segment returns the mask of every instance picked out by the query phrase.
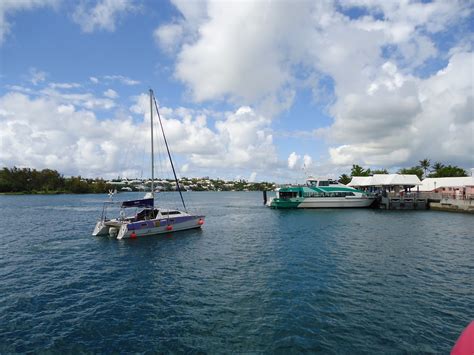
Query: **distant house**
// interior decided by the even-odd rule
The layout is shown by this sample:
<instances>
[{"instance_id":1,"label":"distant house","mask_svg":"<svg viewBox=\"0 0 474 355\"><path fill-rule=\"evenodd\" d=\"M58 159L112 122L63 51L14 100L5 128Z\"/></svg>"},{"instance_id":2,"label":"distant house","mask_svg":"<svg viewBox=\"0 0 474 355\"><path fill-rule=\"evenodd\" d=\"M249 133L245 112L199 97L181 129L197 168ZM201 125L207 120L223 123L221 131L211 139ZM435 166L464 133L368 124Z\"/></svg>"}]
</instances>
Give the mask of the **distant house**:
<instances>
[{"instance_id":1,"label":"distant house","mask_svg":"<svg viewBox=\"0 0 474 355\"><path fill-rule=\"evenodd\" d=\"M386 191L393 192L397 194L402 191L409 191L413 188L421 185L421 182L416 175L398 174L375 174L372 176L355 176L348 185L355 188L374 192L379 191Z\"/></svg>"},{"instance_id":2,"label":"distant house","mask_svg":"<svg viewBox=\"0 0 474 355\"><path fill-rule=\"evenodd\" d=\"M110 185L122 186L126 184L125 182L119 181L107 181L106 183Z\"/></svg>"},{"instance_id":3,"label":"distant house","mask_svg":"<svg viewBox=\"0 0 474 355\"><path fill-rule=\"evenodd\" d=\"M445 197L460 199L474 199L474 177L453 177L431 178L427 178L423 180L420 186L420 191L424 192L437 193L441 194Z\"/></svg>"}]
</instances>

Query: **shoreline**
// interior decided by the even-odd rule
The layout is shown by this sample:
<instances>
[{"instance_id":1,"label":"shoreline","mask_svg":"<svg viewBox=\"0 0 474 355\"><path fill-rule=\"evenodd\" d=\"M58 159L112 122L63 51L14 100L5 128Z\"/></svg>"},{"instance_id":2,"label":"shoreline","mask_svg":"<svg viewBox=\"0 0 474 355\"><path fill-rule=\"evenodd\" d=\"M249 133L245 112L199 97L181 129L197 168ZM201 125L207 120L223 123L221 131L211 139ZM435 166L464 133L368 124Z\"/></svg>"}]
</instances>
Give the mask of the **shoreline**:
<instances>
[{"instance_id":1,"label":"shoreline","mask_svg":"<svg viewBox=\"0 0 474 355\"><path fill-rule=\"evenodd\" d=\"M11 196L18 195L56 195L71 194L75 195L88 194L103 194L106 192L96 192L98 193L93 192L79 193L63 191L45 192L47 191L39 191L37 192L0 192L0 195L7 195Z\"/></svg>"},{"instance_id":2,"label":"shoreline","mask_svg":"<svg viewBox=\"0 0 474 355\"><path fill-rule=\"evenodd\" d=\"M78 195L93 194L97 195L104 194L108 194L108 192L86 192L82 193L72 192L59 191L53 192L46 192L0 192L0 196L3 195L12 195L10 196L19 195L62 195L67 194ZM260 190L251 190L247 191L243 190L230 190L226 191L210 190L185 190L187 191L182 191L183 193L188 192L263 192ZM128 191L126 192L121 192L116 194L121 194L133 192L146 192L144 191ZM162 191L159 193L179 192L175 190L171 190L169 191Z\"/></svg>"}]
</instances>

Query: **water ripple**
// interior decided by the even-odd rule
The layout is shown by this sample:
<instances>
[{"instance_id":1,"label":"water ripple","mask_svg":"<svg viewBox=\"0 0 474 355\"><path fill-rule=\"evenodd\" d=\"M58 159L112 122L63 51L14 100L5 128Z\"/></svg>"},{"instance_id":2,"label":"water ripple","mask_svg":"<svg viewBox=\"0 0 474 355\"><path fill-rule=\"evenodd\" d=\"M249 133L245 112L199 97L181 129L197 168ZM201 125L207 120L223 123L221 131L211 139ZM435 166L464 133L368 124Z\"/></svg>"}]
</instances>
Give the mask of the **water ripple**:
<instances>
[{"instance_id":1,"label":"water ripple","mask_svg":"<svg viewBox=\"0 0 474 355\"><path fill-rule=\"evenodd\" d=\"M366 210L275 211L262 207L260 193L191 193L194 207L208 216L203 230L183 232L164 236L122 241L90 237L93 224L100 211L102 200L97 196L0 196L0 214L5 231L0 246L0 353L37 352L72 353L174 352L199 353L233 352L240 353L447 353L463 328L473 318L474 258L473 216L432 212L394 212ZM166 203L172 194L160 197Z\"/></svg>"}]
</instances>

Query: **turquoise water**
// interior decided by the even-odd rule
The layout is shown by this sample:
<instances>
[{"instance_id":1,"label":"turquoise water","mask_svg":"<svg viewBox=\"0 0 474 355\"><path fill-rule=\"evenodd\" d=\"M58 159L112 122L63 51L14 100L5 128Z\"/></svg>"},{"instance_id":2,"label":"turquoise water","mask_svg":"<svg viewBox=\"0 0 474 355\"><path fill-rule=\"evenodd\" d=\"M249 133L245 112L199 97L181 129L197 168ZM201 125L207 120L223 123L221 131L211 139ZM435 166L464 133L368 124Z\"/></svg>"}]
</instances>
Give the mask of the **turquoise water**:
<instances>
[{"instance_id":1,"label":"turquoise water","mask_svg":"<svg viewBox=\"0 0 474 355\"><path fill-rule=\"evenodd\" d=\"M203 229L162 236L122 241L90 236L95 220L99 216L104 195L0 196L0 219L3 232L0 247L0 353L37 351L63 352L129 352L258 353L262 352L383 353L448 353L463 328L474 318L474 217L469 215L430 211L324 210L273 210L263 207L261 193L185 193L192 208L207 215ZM130 199L139 195L130 193L117 196ZM165 201L174 197L173 193L159 197Z\"/></svg>"}]
</instances>

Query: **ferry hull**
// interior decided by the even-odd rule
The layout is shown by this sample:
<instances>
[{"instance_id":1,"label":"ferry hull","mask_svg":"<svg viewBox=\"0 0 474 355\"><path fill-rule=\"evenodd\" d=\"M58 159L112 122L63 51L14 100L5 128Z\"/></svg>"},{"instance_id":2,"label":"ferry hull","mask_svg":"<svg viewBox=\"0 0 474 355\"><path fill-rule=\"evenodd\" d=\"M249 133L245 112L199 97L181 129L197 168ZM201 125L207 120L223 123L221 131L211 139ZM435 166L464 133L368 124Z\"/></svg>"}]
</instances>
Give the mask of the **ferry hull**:
<instances>
[{"instance_id":1,"label":"ferry hull","mask_svg":"<svg viewBox=\"0 0 474 355\"><path fill-rule=\"evenodd\" d=\"M333 198L329 197L323 198L305 198L283 199L275 198L270 201L269 204L270 207L278 209L283 208L360 208L369 207L373 203L374 199L372 198Z\"/></svg>"},{"instance_id":2,"label":"ferry hull","mask_svg":"<svg viewBox=\"0 0 474 355\"><path fill-rule=\"evenodd\" d=\"M358 208L369 207L373 203L374 199L366 198L347 198L343 199L333 198L306 198L302 203L298 205L298 208Z\"/></svg>"}]
</instances>

